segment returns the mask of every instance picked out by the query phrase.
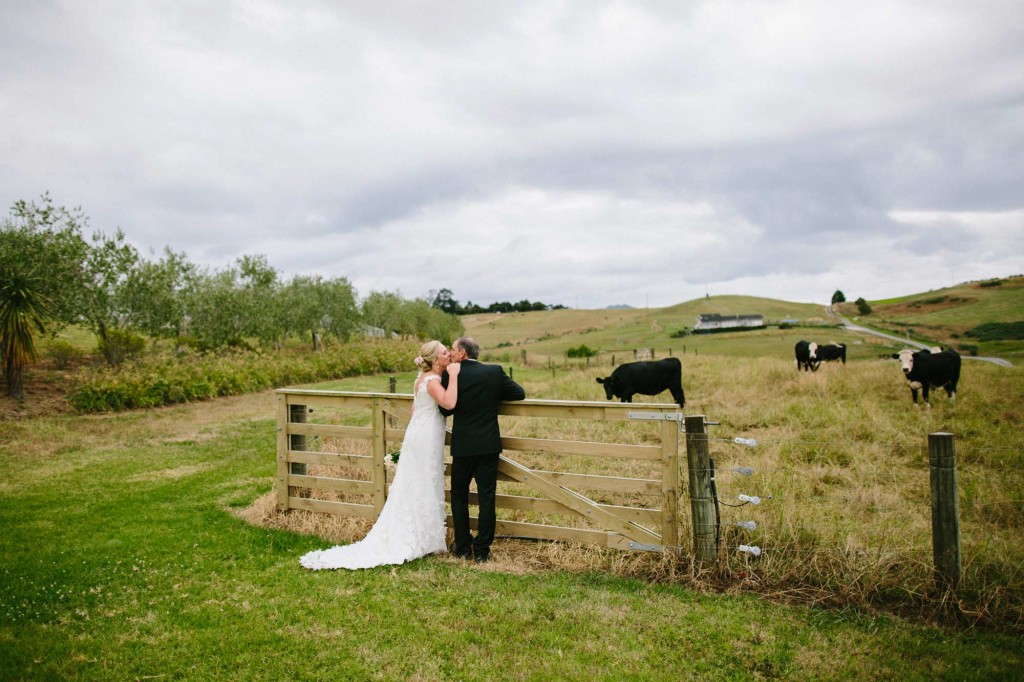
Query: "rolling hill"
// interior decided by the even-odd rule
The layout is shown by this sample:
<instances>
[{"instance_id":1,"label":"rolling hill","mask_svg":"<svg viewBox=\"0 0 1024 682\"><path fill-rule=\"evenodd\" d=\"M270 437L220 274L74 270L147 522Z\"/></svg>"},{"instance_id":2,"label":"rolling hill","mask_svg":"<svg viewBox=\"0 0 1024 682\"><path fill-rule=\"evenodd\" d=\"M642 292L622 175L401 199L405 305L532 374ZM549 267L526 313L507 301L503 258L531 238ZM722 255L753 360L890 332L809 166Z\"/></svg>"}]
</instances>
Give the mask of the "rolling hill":
<instances>
[{"instance_id":1,"label":"rolling hill","mask_svg":"<svg viewBox=\"0 0 1024 682\"><path fill-rule=\"evenodd\" d=\"M891 351L893 346L885 341L840 329L822 305L732 295L701 298L668 307L643 309L556 310L515 313L487 313L462 317L467 334L478 339L487 357L497 361L519 361L528 356L532 362L564 361L568 350L583 345L601 354L619 355L620 361L639 349L654 349L655 355L691 353L749 356L780 354L789 358L795 341L804 338L822 343L833 342L848 343L850 359L875 358ZM872 301L873 314L859 317L852 302L835 307L842 315L859 318L857 323L939 345L951 345L966 354L996 355L1012 358L1024 358L1024 340L980 340L966 335L968 331L984 323L1009 323L1024 320L1024 276L971 283L890 300ZM704 335L679 335L691 329L699 314L763 314L767 329ZM782 320L797 320L793 328L778 328Z\"/></svg>"}]
</instances>

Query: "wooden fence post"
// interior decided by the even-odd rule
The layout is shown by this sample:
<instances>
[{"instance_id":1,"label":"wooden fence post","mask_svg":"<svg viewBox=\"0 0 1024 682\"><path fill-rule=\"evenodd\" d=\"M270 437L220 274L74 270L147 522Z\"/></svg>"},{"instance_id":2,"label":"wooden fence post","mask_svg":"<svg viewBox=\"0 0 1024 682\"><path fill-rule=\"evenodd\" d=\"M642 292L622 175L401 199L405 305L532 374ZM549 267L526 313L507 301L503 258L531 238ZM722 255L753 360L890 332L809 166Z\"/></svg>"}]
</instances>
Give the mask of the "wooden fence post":
<instances>
[{"instance_id":1,"label":"wooden fence post","mask_svg":"<svg viewBox=\"0 0 1024 682\"><path fill-rule=\"evenodd\" d=\"M286 396L282 394L277 394L277 478L276 482L277 504L278 511L283 512L287 511L289 507L288 473L289 475L288 458L289 441L287 433L289 414Z\"/></svg>"},{"instance_id":2,"label":"wooden fence post","mask_svg":"<svg viewBox=\"0 0 1024 682\"><path fill-rule=\"evenodd\" d=\"M397 381L395 376L391 375L389 378L389 392L393 394L397 392ZM393 415L388 415L388 424L390 428L397 428L397 418Z\"/></svg>"},{"instance_id":3,"label":"wooden fence post","mask_svg":"<svg viewBox=\"0 0 1024 682\"><path fill-rule=\"evenodd\" d=\"M661 426L662 468L662 549L679 555L681 548L681 540L679 530L679 499L681 495L680 477L681 462L678 453L680 423L675 421L664 421Z\"/></svg>"},{"instance_id":4,"label":"wooden fence post","mask_svg":"<svg viewBox=\"0 0 1024 682\"><path fill-rule=\"evenodd\" d=\"M374 487L373 495L374 505L377 515L382 511L386 500L386 473L385 464L386 446L384 430L385 426L385 415L383 401L378 398L373 400L372 411L372 439L371 444L372 460L371 464Z\"/></svg>"},{"instance_id":5,"label":"wooden fence post","mask_svg":"<svg viewBox=\"0 0 1024 682\"><path fill-rule=\"evenodd\" d=\"M289 423L307 423L306 408L305 404L291 404L289 407ZM292 451L303 451L307 449L307 440L305 435L299 434L290 434L289 446ZM290 474L307 476L307 465L303 463L292 462L290 465ZM297 496L302 497L310 497L310 490L306 488L297 488Z\"/></svg>"},{"instance_id":6,"label":"wooden fence post","mask_svg":"<svg viewBox=\"0 0 1024 682\"><path fill-rule=\"evenodd\" d=\"M959 523L958 483L955 446L953 433L937 432L928 434L932 519L933 558L937 585L942 589L958 589L962 569L961 556L961 537Z\"/></svg>"},{"instance_id":7,"label":"wooden fence post","mask_svg":"<svg viewBox=\"0 0 1024 682\"><path fill-rule=\"evenodd\" d=\"M704 415L686 416L685 423L692 530L694 542L694 551L697 562L702 565L715 562L717 558L717 549L715 545L715 533L714 504L711 489L709 451Z\"/></svg>"}]
</instances>

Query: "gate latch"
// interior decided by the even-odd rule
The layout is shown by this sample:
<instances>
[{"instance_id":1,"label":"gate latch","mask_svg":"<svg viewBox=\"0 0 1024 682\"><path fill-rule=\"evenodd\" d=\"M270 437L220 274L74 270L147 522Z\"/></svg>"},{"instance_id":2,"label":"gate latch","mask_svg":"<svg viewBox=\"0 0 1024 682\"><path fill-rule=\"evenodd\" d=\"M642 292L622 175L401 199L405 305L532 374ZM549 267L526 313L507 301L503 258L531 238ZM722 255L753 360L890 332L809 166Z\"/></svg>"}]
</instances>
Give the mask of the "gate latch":
<instances>
[{"instance_id":1,"label":"gate latch","mask_svg":"<svg viewBox=\"0 0 1024 682\"><path fill-rule=\"evenodd\" d=\"M673 421L681 424L684 420L684 414L680 412L672 413L632 411L627 413L627 417L632 420L663 421Z\"/></svg>"}]
</instances>

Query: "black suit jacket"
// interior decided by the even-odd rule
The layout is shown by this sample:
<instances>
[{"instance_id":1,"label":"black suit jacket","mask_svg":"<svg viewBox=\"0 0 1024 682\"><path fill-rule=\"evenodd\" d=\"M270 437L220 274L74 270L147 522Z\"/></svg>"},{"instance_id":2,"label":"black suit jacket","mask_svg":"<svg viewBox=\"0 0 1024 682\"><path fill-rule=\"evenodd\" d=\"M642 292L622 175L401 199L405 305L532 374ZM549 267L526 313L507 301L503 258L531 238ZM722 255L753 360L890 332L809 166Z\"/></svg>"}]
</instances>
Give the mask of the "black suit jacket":
<instances>
[{"instance_id":1,"label":"black suit jacket","mask_svg":"<svg viewBox=\"0 0 1024 682\"><path fill-rule=\"evenodd\" d=\"M501 453L498 413L500 401L525 400L525 391L520 385L507 376L500 366L481 363L473 359L462 362L458 380L458 393L456 405L452 410L440 409L445 416L453 415L451 443L451 453L453 457L480 455L496 455ZM447 389L449 376L446 371L442 376L442 385Z\"/></svg>"}]
</instances>

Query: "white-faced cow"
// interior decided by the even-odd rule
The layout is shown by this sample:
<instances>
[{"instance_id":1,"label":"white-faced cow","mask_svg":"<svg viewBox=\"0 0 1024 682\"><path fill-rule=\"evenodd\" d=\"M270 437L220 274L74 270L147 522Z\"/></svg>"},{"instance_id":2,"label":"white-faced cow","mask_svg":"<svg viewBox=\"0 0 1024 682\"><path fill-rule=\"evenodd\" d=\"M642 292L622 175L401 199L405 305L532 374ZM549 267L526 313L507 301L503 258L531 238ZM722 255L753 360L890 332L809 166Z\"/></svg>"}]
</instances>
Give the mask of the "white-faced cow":
<instances>
[{"instance_id":1,"label":"white-faced cow","mask_svg":"<svg viewBox=\"0 0 1024 682\"><path fill-rule=\"evenodd\" d=\"M817 347L817 357L820 361L829 362L839 360L845 365L846 363L846 344L826 344Z\"/></svg>"},{"instance_id":2,"label":"white-faced cow","mask_svg":"<svg viewBox=\"0 0 1024 682\"><path fill-rule=\"evenodd\" d=\"M678 358L670 357L661 360L626 363L617 367L609 377L597 378L596 381L604 386L606 397L610 400L617 396L624 402L632 402L633 394L656 395L666 390L670 391L674 399L682 408L685 404L685 397L681 382L681 364Z\"/></svg>"},{"instance_id":3,"label":"white-faced cow","mask_svg":"<svg viewBox=\"0 0 1024 682\"><path fill-rule=\"evenodd\" d=\"M817 355L818 349L818 345L813 342L809 342L805 340L800 340L795 346L796 365L798 370L817 371L821 361Z\"/></svg>"},{"instance_id":4,"label":"white-faced cow","mask_svg":"<svg viewBox=\"0 0 1024 682\"><path fill-rule=\"evenodd\" d=\"M918 398L918 390L922 390L924 403L929 404L929 387L934 386L944 388L951 401L955 400L958 381L960 376L961 358L957 352L951 349L947 349L940 352L933 352L926 349L916 350L905 349L891 355L891 357L900 361L902 370L911 390L912 400L916 405Z\"/></svg>"}]
</instances>

